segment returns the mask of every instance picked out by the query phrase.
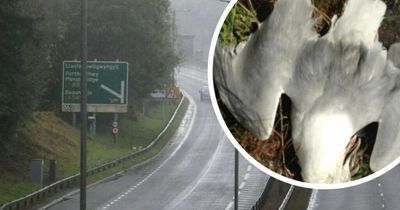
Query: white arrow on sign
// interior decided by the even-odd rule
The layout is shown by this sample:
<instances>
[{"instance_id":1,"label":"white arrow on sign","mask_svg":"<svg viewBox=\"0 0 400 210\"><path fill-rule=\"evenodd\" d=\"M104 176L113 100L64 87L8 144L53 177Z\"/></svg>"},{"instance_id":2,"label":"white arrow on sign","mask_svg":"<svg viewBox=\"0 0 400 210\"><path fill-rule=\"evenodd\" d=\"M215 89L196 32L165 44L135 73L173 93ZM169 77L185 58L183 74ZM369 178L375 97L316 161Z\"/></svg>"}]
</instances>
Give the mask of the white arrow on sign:
<instances>
[{"instance_id":1,"label":"white arrow on sign","mask_svg":"<svg viewBox=\"0 0 400 210\"><path fill-rule=\"evenodd\" d=\"M103 84L100 85L100 87L104 89L113 95L120 99L120 101L123 105L124 101L125 89L125 81L121 81L121 88L120 92L121 92L120 94L116 92L110 88L106 86Z\"/></svg>"}]
</instances>

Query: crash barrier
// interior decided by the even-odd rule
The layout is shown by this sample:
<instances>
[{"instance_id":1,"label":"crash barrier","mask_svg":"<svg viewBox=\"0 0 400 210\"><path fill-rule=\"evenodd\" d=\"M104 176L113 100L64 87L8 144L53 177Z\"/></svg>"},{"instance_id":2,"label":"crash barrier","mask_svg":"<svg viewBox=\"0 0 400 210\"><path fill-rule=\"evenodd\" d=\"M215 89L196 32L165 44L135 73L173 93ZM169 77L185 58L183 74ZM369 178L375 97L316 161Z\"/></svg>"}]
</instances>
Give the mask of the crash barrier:
<instances>
[{"instance_id":1,"label":"crash barrier","mask_svg":"<svg viewBox=\"0 0 400 210\"><path fill-rule=\"evenodd\" d=\"M270 194L270 189L271 191L272 185L277 181L273 178L269 178L266 184L265 188L263 192L260 196L259 198L250 210L259 210L264 209L265 203L266 205L268 195Z\"/></svg>"},{"instance_id":2,"label":"crash barrier","mask_svg":"<svg viewBox=\"0 0 400 210\"><path fill-rule=\"evenodd\" d=\"M257 201L251 209L251 210L272 209L284 210L285 209L293 209L294 207L300 209L307 209L309 204L309 199L311 195L311 191L307 189L300 188L296 188L292 185L282 182L270 177L263 192Z\"/></svg>"},{"instance_id":3,"label":"crash barrier","mask_svg":"<svg viewBox=\"0 0 400 210\"><path fill-rule=\"evenodd\" d=\"M66 189L72 188L78 185L80 180L80 173L71 176L63 179L51 184L36 191L28 195L5 204L0 207L0 210L19 210L26 209L44 200L50 196L56 193ZM131 153L125 156L119 158L107 163L92 168L87 171L87 176L95 175L100 172L114 167L122 163L135 157L139 156L144 153L152 147L161 137L166 131L172 123L182 104L184 100L184 97L182 97L178 105L170 119L164 128L150 144L144 148L136 152Z\"/></svg>"}]
</instances>

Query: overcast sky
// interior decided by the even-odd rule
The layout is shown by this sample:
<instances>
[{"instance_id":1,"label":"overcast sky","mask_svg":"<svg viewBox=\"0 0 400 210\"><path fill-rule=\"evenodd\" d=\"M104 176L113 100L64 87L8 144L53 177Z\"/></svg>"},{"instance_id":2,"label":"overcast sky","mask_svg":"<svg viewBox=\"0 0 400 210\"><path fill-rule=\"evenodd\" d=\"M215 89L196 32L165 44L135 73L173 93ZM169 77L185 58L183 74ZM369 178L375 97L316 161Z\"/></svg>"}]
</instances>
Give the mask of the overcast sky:
<instances>
[{"instance_id":1,"label":"overcast sky","mask_svg":"<svg viewBox=\"0 0 400 210\"><path fill-rule=\"evenodd\" d=\"M178 34L183 35L195 35L195 48L203 50L204 54L208 54L209 49L209 45L211 41L212 35L219 19L222 14L228 3L217 0L171 0L171 6L173 11L174 9L176 16L176 24L178 29Z\"/></svg>"}]
</instances>

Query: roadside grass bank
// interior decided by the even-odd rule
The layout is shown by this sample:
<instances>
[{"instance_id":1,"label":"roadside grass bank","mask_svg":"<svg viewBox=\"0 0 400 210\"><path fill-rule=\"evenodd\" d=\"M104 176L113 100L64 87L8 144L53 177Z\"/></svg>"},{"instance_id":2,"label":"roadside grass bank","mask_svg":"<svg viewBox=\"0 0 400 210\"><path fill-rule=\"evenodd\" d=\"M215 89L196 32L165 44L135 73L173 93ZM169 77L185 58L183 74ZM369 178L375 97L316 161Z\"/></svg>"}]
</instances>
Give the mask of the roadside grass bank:
<instances>
[{"instance_id":1,"label":"roadside grass bank","mask_svg":"<svg viewBox=\"0 0 400 210\"><path fill-rule=\"evenodd\" d=\"M131 159L122 163L118 166L112 168L112 169L105 171L99 173L90 177L89 178L89 184L99 180L126 169L150 159L158 155L165 147L169 142L169 141L173 136L178 128L185 114L188 107L189 103L188 99L184 99L183 103L175 118L172 122L170 126L155 144L148 150L141 155Z\"/></svg>"},{"instance_id":2,"label":"roadside grass bank","mask_svg":"<svg viewBox=\"0 0 400 210\"><path fill-rule=\"evenodd\" d=\"M45 159L45 172L44 177L48 177L48 160L53 159L57 160L57 180L73 175L79 172L79 129L73 128L67 123L61 120L52 113L34 113L31 119L26 124L21 132L23 138L27 143L17 152L15 157L21 157L15 161L14 167L10 167L6 168L5 173L0 173L0 203L5 203L25 195L40 188L41 186L31 183L28 179L27 161L34 158ZM120 133L115 144L111 132L111 126L109 131L99 131L95 137L89 138L88 145L88 168L107 162L133 152L137 151L146 146L155 138L164 127L172 115L178 103L164 102L166 103L157 103L147 107L147 114L139 114L135 120L125 116L120 116ZM170 126L164 134L154 146L142 155L134 158L110 169L89 177L89 182L92 183L114 173L125 169L153 157L161 151L175 132L188 106L188 100L185 99L174 120ZM2 166L0 170L4 170Z\"/></svg>"}]
</instances>

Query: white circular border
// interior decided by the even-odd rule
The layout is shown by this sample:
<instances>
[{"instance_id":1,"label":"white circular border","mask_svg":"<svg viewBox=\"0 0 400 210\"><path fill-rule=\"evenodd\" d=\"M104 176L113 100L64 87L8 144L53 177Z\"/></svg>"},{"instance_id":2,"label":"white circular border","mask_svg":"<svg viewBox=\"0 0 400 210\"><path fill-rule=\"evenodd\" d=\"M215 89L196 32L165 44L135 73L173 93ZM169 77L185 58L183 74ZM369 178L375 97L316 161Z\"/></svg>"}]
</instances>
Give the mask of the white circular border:
<instances>
[{"instance_id":1,"label":"white circular border","mask_svg":"<svg viewBox=\"0 0 400 210\"><path fill-rule=\"evenodd\" d=\"M230 141L239 152L252 164L265 173L279 180L287 183L293 185L305 188L316 189L340 189L354 186L362 184L372 180L382 175L390 170L396 166L400 161L400 157L393 161L382 169L372 174L357 180L352 181L343 183L333 184L315 184L304 182L298 181L278 174L260 163L244 150L233 136L229 130L220 112L219 106L218 106L215 94L213 78L213 65L214 55L215 49L220 31L225 20L232 8L236 4L237 0L231 0L226 8L223 13L218 22L212 38L209 54L208 61L208 81L211 101L214 111L221 126Z\"/></svg>"}]
</instances>

